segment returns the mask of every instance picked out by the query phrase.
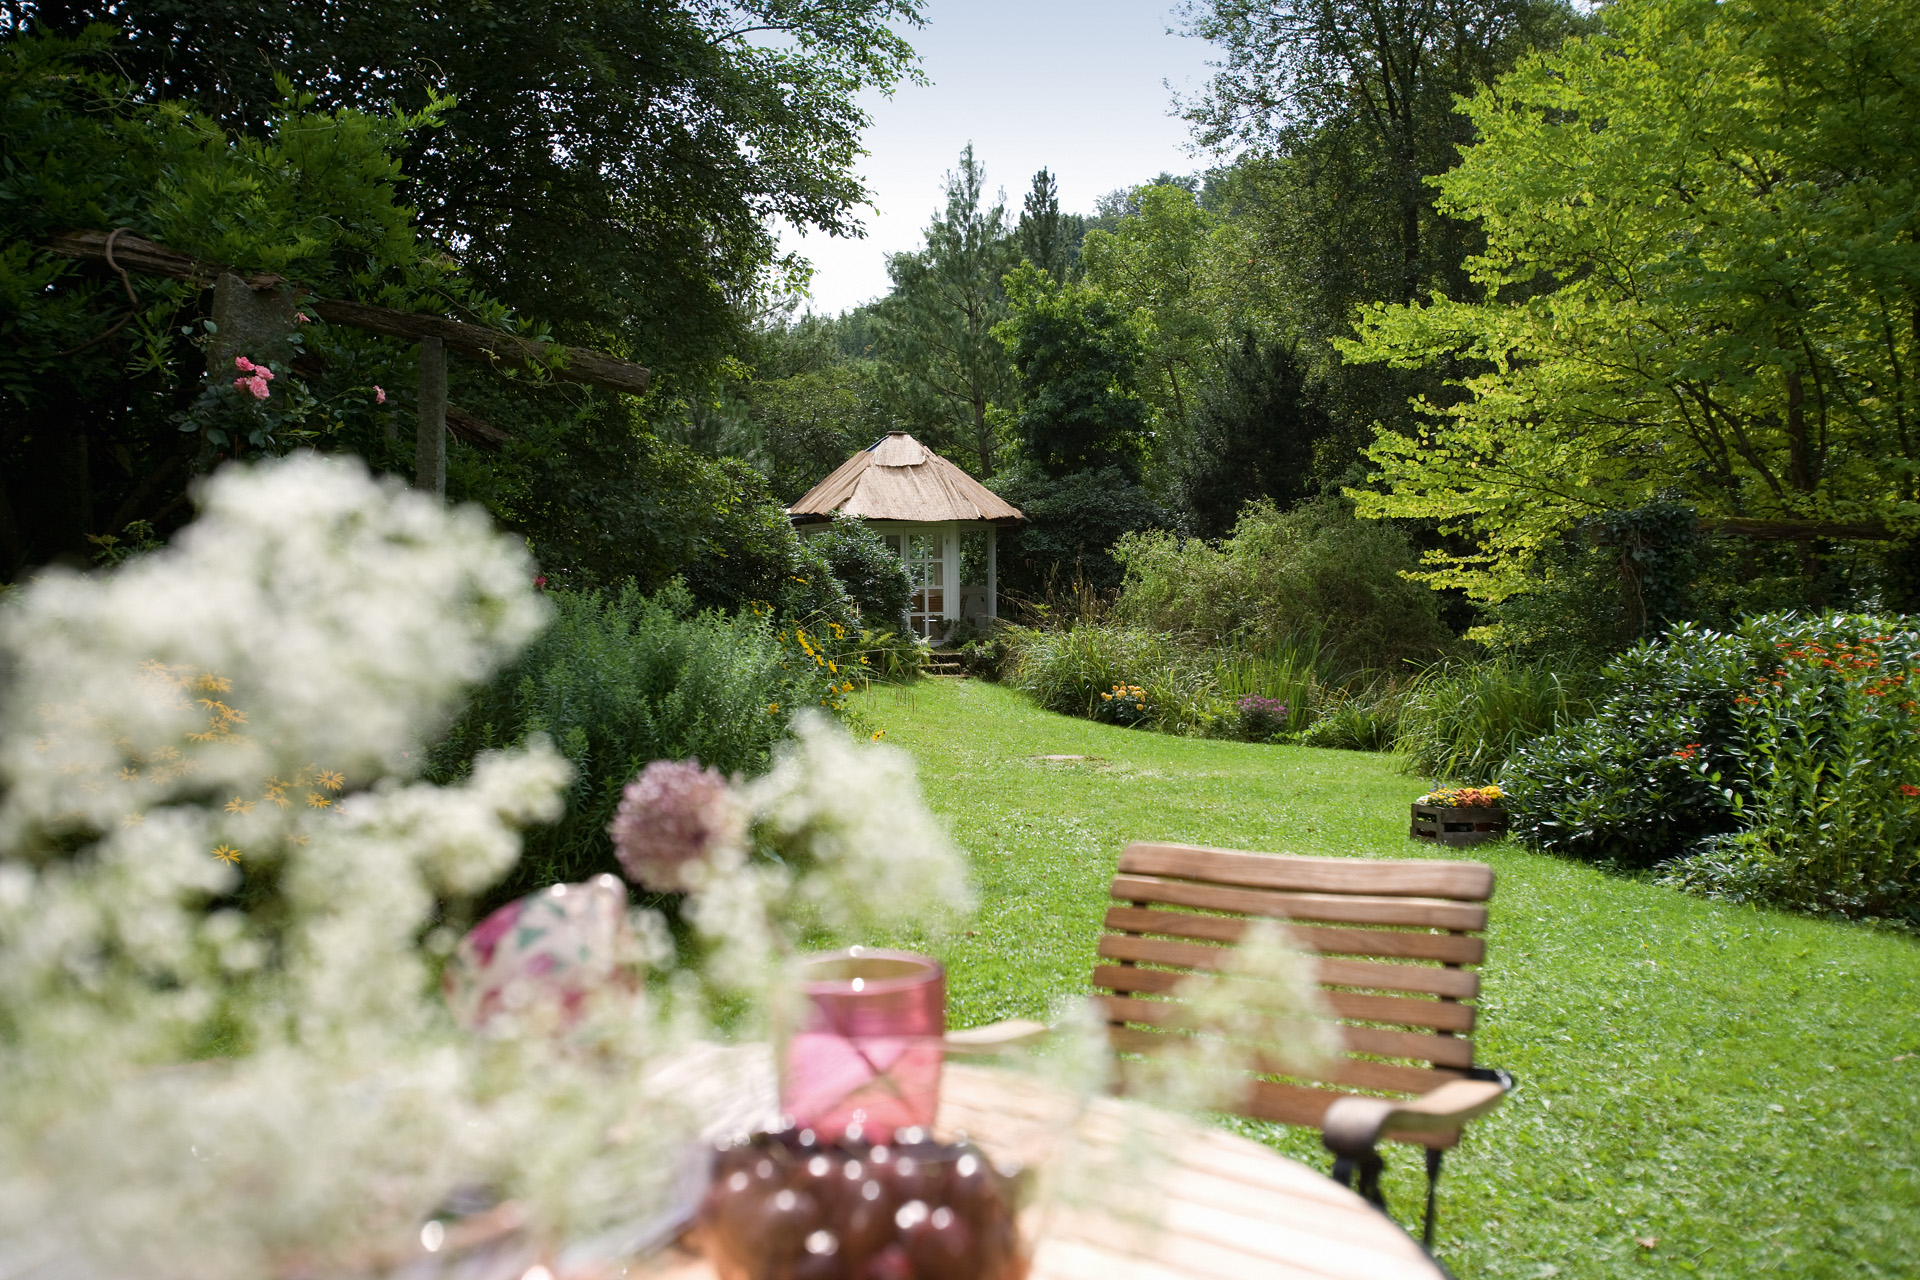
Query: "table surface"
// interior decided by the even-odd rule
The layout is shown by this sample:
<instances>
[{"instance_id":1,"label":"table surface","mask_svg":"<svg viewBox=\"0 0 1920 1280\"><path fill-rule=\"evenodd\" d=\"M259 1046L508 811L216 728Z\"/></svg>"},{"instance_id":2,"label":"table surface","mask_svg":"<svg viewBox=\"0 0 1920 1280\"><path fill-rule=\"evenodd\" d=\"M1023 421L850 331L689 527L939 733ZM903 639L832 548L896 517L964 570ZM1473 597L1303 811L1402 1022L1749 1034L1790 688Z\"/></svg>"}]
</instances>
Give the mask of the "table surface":
<instances>
[{"instance_id":1,"label":"table surface","mask_svg":"<svg viewBox=\"0 0 1920 1280\"><path fill-rule=\"evenodd\" d=\"M1445 1275L1401 1229L1364 1200L1319 1172L1245 1139L1145 1105L1103 1097L1088 1100L1011 1070L950 1063L945 1070L937 1131L945 1140L965 1135L999 1160L1017 1160L1041 1172L1041 1192L1023 1216L1023 1234L1035 1244L1029 1280L1434 1280ZM714 1280L706 1262L676 1247L628 1270L629 1280Z\"/></svg>"}]
</instances>

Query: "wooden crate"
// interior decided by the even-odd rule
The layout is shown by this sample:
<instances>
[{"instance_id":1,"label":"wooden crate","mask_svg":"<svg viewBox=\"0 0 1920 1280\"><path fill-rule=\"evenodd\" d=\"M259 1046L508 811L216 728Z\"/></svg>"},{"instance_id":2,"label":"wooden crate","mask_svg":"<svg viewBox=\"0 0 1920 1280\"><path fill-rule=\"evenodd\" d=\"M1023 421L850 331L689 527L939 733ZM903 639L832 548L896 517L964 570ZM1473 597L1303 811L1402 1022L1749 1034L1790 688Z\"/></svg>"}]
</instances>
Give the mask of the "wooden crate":
<instances>
[{"instance_id":1,"label":"wooden crate","mask_svg":"<svg viewBox=\"0 0 1920 1280\"><path fill-rule=\"evenodd\" d=\"M1490 807L1443 807L1414 803L1411 807L1410 836L1415 839L1427 840L1446 845L1471 845L1503 837L1509 828L1505 809Z\"/></svg>"}]
</instances>

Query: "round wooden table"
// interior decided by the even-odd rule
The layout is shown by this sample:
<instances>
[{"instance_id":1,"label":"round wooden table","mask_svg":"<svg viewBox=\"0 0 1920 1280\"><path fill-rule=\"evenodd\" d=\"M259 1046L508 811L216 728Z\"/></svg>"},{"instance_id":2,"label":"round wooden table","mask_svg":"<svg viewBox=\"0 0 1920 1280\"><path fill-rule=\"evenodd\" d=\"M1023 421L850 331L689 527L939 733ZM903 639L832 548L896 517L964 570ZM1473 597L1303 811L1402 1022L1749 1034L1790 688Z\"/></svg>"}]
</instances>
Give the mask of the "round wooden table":
<instances>
[{"instance_id":1,"label":"round wooden table","mask_svg":"<svg viewBox=\"0 0 1920 1280\"><path fill-rule=\"evenodd\" d=\"M1438 1280L1445 1275L1398 1225L1320 1172L1247 1140L1146 1105L1103 1097L1086 1100L1012 1070L948 1063L937 1129L941 1138L969 1137L997 1160L1017 1160L1040 1172L1040 1194L1023 1216L1023 1234L1032 1244L1031 1280ZM676 1247L631 1266L628 1280L715 1280L705 1261Z\"/></svg>"}]
</instances>

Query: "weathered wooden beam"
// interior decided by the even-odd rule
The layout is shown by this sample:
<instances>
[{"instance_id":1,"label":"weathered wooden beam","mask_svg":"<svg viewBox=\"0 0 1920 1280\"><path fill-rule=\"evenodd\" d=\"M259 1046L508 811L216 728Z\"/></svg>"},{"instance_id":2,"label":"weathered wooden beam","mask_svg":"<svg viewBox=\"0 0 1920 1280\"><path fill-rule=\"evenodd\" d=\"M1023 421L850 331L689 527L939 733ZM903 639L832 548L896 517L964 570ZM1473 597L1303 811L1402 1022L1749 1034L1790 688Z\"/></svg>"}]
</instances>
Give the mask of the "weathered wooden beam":
<instances>
[{"instance_id":1,"label":"weathered wooden beam","mask_svg":"<svg viewBox=\"0 0 1920 1280\"><path fill-rule=\"evenodd\" d=\"M589 349L541 343L479 325L349 301L302 296L298 305L330 322L412 341L437 337L450 353L473 361L524 369L544 369L556 378L631 394L643 394L651 380L648 368ZM109 236L113 236L111 259L118 267L207 287L226 269L129 234L78 230L54 236L43 245L50 251L78 259L107 262ZM236 273L254 290L271 289L287 282L280 275Z\"/></svg>"},{"instance_id":2,"label":"weathered wooden beam","mask_svg":"<svg viewBox=\"0 0 1920 1280\"><path fill-rule=\"evenodd\" d=\"M1706 536L1754 538L1759 540L1804 541L1818 539L1841 541L1873 541L1898 540L1901 536L1879 521L1842 522L1796 519L1771 519L1729 517L1704 519L1697 522L1697 529Z\"/></svg>"},{"instance_id":3,"label":"weathered wooden beam","mask_svg":"<svg viewBox=\"0 0 1920 1280\"><path fill-rule=\"evenodd\" d=\"M449 403L446 407L446 422L448 430L454 437L468 444L490 452L499 452L511 438L506 431L455 405Z\"/></svg>"}]
</instances>

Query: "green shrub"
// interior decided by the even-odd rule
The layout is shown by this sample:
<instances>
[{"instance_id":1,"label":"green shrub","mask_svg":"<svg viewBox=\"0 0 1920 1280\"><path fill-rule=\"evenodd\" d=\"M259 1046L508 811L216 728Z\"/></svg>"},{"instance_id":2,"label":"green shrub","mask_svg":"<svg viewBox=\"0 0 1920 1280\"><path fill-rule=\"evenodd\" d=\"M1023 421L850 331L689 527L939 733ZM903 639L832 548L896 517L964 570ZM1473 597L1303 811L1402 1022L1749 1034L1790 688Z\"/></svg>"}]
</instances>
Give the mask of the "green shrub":
<instances>
[{"instance_id":1,"label":"green shrub","mask_svg":"<svg viewBox=\"0 0 1920 1280\"><path fill-rule=\"evenodd\" d=\"M1920 634L1905 620L1834 614L1808 618L1787 612L1750 619L1731 635L1682 626L1621 656L1605 670L1606 689L1592 716L1520 749L1503 776L1515 834L1545 848L1636 866L1662 865L1668 882L1719 896L1858 915L1920 917L1920 721L1914 691L1920 665Z\"/></svg>"},{"instance_id":2,"label":"green shrub","mask_svg":"<svg viewBox=\"0 0 1920 1280\"><path fill-rule=\"evenodd\" d=\"M576 881L604 871L619 873L605 829L626 783L652 759L694 757L723 771L751 773L763 768L793 709L827 698L826 672L758 615L696 612L690 592L676 583L650 597L630 586L616 593L554 591L555 621L514 665L477 693L429 757L428 776L443 783L463 776L476 752L519 744L534 732L548 735L576 768L566 813L557 824L528 832L525 852L513 874L491 896L503 901L557 880Z\"/></svg>"},{"instance_id":3,"label":"green shrub","mask_svg":"<svg viewBox=\"0 0 1920 1280\"><path fill-rule=\"evenodd\" d=\"M1858 616L1792 621L1754 639L1755 661L1747 691L1734 699L1735 733L1745 773L1744 829L1705 840L1666 868L1668 882L1716 897L1861 917L1899 919L1920 927L1920 712L1914 681L1920 674L1920 632L1882 619Z\"/></svg>"},{"instance_id":4,"label":"green shrub","mask_svg":"<svg viewBox=\"0 0 1920 1280\"><path fill-rule=\"evenodd\" d=\"M1584 858L1644 867L1677 855L1698 839L1734 830L1745 799L1735 741L1734 699L1745 690L1751 665L1749 647L1743 638L1683 625L1618 657L1604 669L1603 692L1590 717L1520 748L1501 775L1514 834L1530 844Z\"/></svg>"},{"instance_id":5,"label":"green shrub","mask_svg":"<svg viewBox=\"0 0 1920 1280\"><path fill-rule=\"evenodd\" d=\"M1186 735L1204 735L1222 731L1234 718L1233 706L1220 695L1212 680L1212 661L1167 634L1103 623L1085 623L1064 630L1008 628L1007 638L1014 655L1011 682L1050 710L1090 718L1101 717L1103 698L1117 685L1142 687L1150 711L1143 723L1158 729Z\"/></svg>"},{"instance_id":6,"label":"green shrub","mask_svg":"<svg viewBox=\"0 0 1920 1280\"><path fill-rule=\"evenodd\" d=\"M1412 682L1400 710L1395 746L1409 772L1433 778L1477 784L1490 783L1520 746L1588 715L1587 688L1592 681L1576 672L1560 673L1542 664L1499 658L1475 664L1445 664L1429 669Z\"/></svg>"},{"instance_id":7,"label":"green shrub","mask_svg":"<svg viewBox=\"0 0 1920 1280\"><path fill-rule=\"evenodd\" d=\"M1383 751L1392 747L1398 734L1407 693L1407 684L1390 677L1378 677L1339 688L1321 686L1316 692L1313 720L1298 740L1304 745L1348 750Z\"/></svg>"},{"instance_id":8,"label":"green shrub","mask_svg":"<svg viewBox=\"0 0 1920 1280\"><path fill-rule=\"evenodd\" d=\"M863 519L838 515L826 531L803 538L803 544L821 553L830 570L852 600L863 626L876 631L892 631L903 635L909 630L907 611L913 589L901 556L891 551Z\"/></svg>"},{"instance_id":9,"label":"green shrub","mask_svg":"<svg viewBox=\"0 0 1920 1280\"><path fill-rule=\"evenodd\" d=\"M1314 640L1323 664L1351 671L1391 669L1408 660L1430 661L1445 654L1454 640L1440 619L1435 592L1401 575L1419 565L1410 543L1394 526L1356 519L1346 501L1323 497L1283 513L1265 500L1247 506L1230 537L1216 545L1163 532L1135 533L1122 538L1114 550L1127 575L1113 614L1122 623L1185 634L1208 646L1237 645L1261 653L1302 637Z\"/></svg>"}]
</instances>

